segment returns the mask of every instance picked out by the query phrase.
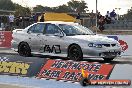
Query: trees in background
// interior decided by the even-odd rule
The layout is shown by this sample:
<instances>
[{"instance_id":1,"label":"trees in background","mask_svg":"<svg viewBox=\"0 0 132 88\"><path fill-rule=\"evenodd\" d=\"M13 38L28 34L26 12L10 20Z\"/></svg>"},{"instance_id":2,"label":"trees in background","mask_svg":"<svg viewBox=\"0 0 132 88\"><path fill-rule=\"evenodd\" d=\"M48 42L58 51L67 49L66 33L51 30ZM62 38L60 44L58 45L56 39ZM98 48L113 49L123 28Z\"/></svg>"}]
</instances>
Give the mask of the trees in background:
<instances>
[{"instance_id":1,"label":"trees in background","mask_svg":"<svg viewBox=\"0 0 132 88\"><path fill-rule=\"evenodd\" d=\"M88 8L86 3L84 3L86 2L82 0L80 1L72 0L68 2L67 1L67 5L65 4L55 7L50 7L38 5L35 7L33 9L34 12L47 12L45 11L50 12L75 12L82 13L86 12L87 7Z\"/></svg>"},{"instance_id":2,"label":"trees in background","mask_svg":"<svg viewBox=\"0 0 132 88\"><path fill-rule=\"evenodd\" d=\"M69 12L73 12L73 10L68 6L64 4L57 7L55 7L51 10L54 12L66 12L64 13Z\"/></svg>"},{"instance_id":3,"label":"trees in background","mask_svg":"<svg viewBox=\"0 0 132 88\"><path fill-rule=\"evenodd\" d=\"M15 7L15 15L17 16L22 15L20 16L25 16L26 15L27 16L31 14L31 11L29 7L22 7L21 5L15 4L14 3Z\"/></svg>"},{"instance_id":4,"label":"trees in background","mask_svg":"<svg viewBox=\"0 0 132 88\"><path fill-rule=\"evenodd\" d=\"M10 0L0 0L0 9L3 10L15 10L15 6L13 2Z\"/></svg>"},{"instance_id":5,"label":"trees in background","mask_svg":"<svg viewBox=\"0 0 132 88\"><path fill-rule=\"evenodd\" d=\"M128 10L127 14L124 15L124 18L127 19L132 20L132 6L131 9Z\"/></svg>"},{"instance_id":6,"label":"trees in background","mask_svg":"<svg viewBox=\"0 0 132 88\"><path fill-rule=\"evenodd\" d=\"M84 3L86 2L82 0L80 1L72 0L68 2L68 7L74 11L75 12L83 13L86 12L87 7L88 8L86 3Z\"/></svg>"},{"instance_id":7,"label":"trees in background","mask_svg":"<svg viewBox=\"0 0 132 88\"><path fill-rule=\"evenodd\" d=\"M48 7L45 7L41 5L38 5L32 9L34 10L32 11L37 12L41 12L48 11L52 11L52 8Z\"/></svg>"},{"instance_id":8,"label":"trees in background","mask_svg":"<svg viewBox=\"0 0 132 88\"><path fill-rule=\"evenodd\" d=\"M65 4L55 7L50 7L39 5L37 5L37 6L33 8L33 12L75 12L82 13L86 12L87 7L88 8L86 3L84 2L86 1L80 0L82 1L72 0L68 2L67 1L67 5ZM15 11L15 15L27 15L31 13L31 9L30 11L29 7L24 7L18 4L14 3L10 0L0 0L0 10L4 10L9 11L7 10L14 11Z\"/></svg>"},{"instance_id":9,"label":"trees in background","mask_svg":"<svg viewBox=\"0 0 132 88\"><path fill-rule=\"evenodd\" d=\"M15 11L15 15L18 15L16 16L21 15L28 15L32 12L31 11L28 7L24 7L18 4L14 3L10 0L0 0L0 10L4 11L1 13L0 14L3 14L5 9L6 14L5 12L6 15L10 13L10 11ZM8 11L9 11L9 12L8 13Z\"/></svg>"}]
</instances>

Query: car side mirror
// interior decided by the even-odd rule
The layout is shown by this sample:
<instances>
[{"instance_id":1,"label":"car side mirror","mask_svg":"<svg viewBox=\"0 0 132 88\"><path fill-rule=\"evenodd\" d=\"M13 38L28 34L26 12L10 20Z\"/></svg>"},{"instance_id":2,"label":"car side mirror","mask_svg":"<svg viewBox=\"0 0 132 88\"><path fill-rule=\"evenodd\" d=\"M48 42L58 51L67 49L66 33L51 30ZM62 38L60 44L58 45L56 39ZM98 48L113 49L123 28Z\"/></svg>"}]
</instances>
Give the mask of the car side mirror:
<instances>
[{"instance_id":1,"label":"car side mirror","mask_svg":"<svg viewBox=\"0 0 132 88\"><path fill-rule=\"evenodd\" d=\"M33 32L29 31L27 32L30 34Z\"/></svg>"}]
</instances>

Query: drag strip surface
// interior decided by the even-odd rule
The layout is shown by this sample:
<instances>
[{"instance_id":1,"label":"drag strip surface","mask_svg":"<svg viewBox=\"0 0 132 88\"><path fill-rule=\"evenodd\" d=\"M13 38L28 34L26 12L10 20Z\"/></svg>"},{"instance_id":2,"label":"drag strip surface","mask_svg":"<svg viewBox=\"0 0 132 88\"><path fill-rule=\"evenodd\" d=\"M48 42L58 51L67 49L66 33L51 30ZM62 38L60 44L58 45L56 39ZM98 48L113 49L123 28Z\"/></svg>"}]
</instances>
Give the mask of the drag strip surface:
<instances>
[{"instance_id":1,"label":"drag strip surface","mask_svg":"<svg viewBox=\"0 0 132 88\"><path fill-rule=\"evenodd\" d=\"M12 58L16 58L16 59L21 57L23 56L21 56L16 52L15 52L12 50L8 48L0 48L0 57L7 57ZM113 61L109 62L109 64L127 64L132 65L132 56L122 56L124 57L119 57L114 59ZM107 62L104 62L102 58L86 58L82 61L94 62L105 63ZM33 57L25 57L25 59L28 58L26 59L30 58L34 59L35 58L41 59L44 58L51 58L49 56L35 55L31 56ZM65 58L56 57L52 57L53 60L53 58L56 59L63 59Z\"/></svg>"}]
</instances>

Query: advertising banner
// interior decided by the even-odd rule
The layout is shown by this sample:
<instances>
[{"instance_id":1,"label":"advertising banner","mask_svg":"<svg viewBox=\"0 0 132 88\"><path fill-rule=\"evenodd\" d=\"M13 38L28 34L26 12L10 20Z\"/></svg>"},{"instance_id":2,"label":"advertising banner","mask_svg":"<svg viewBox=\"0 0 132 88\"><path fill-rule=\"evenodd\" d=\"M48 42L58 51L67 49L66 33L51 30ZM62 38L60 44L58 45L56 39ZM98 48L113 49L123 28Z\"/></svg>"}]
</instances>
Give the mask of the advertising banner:
<instances>
[{"instance_id":1,"label":"advertising banner","mask_svg":"<svg viewBox=\"0 0 132 88\"><path fill-rule=\"evenodd\" d=\"M82 74L81 70L83 69L89 73L87 74L89 74L87 78L91 80L100 80L109 79L109 77L114 67L114 65L108 64L93 63L85 62L75 62L71 61L55 60L48 60L42 68L38 75L38 78L48 78L60 80L74 81L78 81L82 78Z\"/></svg>"},{"instance_id":2,"label":"advertising banner","mask_svg":"<svg viewBox=\"0 0 132 88\"><path fill-rule=\"evenodd\" d=\"M11 46L12 34L10 31L0 31L0 47L6 47L10 48Z\"/></svg>"},{"instance_id":3,"label":"advertising banner","mask_svg":"<svg viewBox=\"0 0 132 88\"><path fill-rule=\"evenodd\" d=\"M124 56L132 56L132 45L131 47L132 43L132 35L107 35L107 37L112 38L118 41L120 44L122 48L122 52L121 55Z\"/></svg>"},{"instance_id":4,"label":"advertising banner","mask_svg":"<svg viewBox=\"0 0 132 88\"><path fill-rule=\"evenodd\" d=\"M29 77L36 76L37 74L40 70L43 63L44 62L47 60L45 59L38 58L40 59L33 57L27 57L15 56L11 55L13 56L7 55L9 56L0 55L0 75L4 75L19 76L24 76Z\"/></svg>"}]
</instances>

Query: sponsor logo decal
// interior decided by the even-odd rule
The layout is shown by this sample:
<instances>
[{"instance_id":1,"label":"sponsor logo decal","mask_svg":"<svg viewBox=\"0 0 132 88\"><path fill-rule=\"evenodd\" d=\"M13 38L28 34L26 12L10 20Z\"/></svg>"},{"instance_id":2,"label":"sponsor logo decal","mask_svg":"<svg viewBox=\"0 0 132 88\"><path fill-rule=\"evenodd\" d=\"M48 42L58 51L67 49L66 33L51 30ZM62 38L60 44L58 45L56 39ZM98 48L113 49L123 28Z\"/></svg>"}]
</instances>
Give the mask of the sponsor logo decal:
<instances>
[{"instance_id":1,"label":"sponsor logo decal","mask_svg":"<svg viewBox=\"0 0 132 88\"><path fill-rule=\"evenodd\" d=\"M0 32L0 44L1 46L4 41L5 43L4 33L2 32Z\"/></svg>"},{"instance_id":2,"label":"sponsor logo decal","mask_svg":"<svg viewBox=\"0 0 132 88\"><path fill-rule=\"evenodd\" d=\"M119 36L107 36L108 38L112 38L116 40L120 43L121 46L123 51L126 51L128 49L128 45L126 41L125 43L125 40L121 40L117 37Z\"/></svg>"},{"instance_id":3,"label":"sponsor logo decal","mask_svg":"<svg viewBox=\"0 0 132 88\"><path fill-rule=\"evenodd\" d=\"M122 40L119 40L119 42L121 46L123 51L126 51L128 48L128 46L126 42Z\"/></svg>"},{"instance_id":4,"label":"sponsor logo decal","mask_svg":"<svg viewBox=\"0 0 132 88\"><path fill-rule=\"evenodd\" d=\"M106 79L100 80L91 80L87 78L89 75L88 71L84 70L84 69L83 67L81 71L82 73L82 77L80 81L80 83L82 86L91 85L110 85L123 86L128 86L132 83L131 82L130 80L123 79L125 80L118 79L120 80L114 80L116 79L113 80L109 79L111 80Z\"/></svg>"},{"instance_id":5,"label":"sponsor logo decal","mask_svg":"<svg viewBox=\"0 0 132 88\"><path fill-rule=\"evenodd\" d=\"M42 47L41 46L40 51L49 53L53 53L57 54L61 53L61 50L60 45L54 45L52 46L48 45L44 45L44 47Z\"/></svg>"},{"instance_id":6,"label":"sponsor logo decal","mask_svg":"<svg viewBox=\"0 0 132 88\"><path fill-rule=\"evenodd\" d=\"M15 74L13 73L24 75L28 74L27 73L28 68L29 70L30 65L26 63L20 62L12 62L0 61L0 73L8 73Z\"/></svg>"}]
</instances>

